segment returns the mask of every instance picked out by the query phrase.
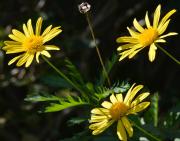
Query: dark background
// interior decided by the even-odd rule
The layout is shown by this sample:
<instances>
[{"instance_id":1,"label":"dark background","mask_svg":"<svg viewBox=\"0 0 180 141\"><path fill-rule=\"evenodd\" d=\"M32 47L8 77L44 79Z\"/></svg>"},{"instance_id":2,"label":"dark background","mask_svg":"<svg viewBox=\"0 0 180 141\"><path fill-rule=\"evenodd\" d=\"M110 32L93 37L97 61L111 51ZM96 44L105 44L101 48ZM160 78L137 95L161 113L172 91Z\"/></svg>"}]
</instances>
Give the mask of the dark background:
<instances>
[{"instance_id":1,"label":"dark background","mask_svg":"<svg viewBox=\"0 0 180 141\"><path fill-rule=\"evenodd\" d=\"M81 115L81 111L70 109L55 113L41 114L37 112L42 105L29 103L24 101L25 97L32 92L45 91L54 94L62 94L67 91L58 84L49 80L54 80L55 72L41 59L40 64L35 63L28 69L22 68L16 68L15 65L8 66L7 63L12 56L0 51L0 141L56 141L71 136L76 133L83 130L84 126L68 127L67 120L71 117ZM43 16L44 20L43 29L50 24L54 26L61 25L63 32L51 42L61 47L61 51L57 52L51 52L52 56L51 61L59 68L63 69L62 60L68 57L77 67L87 81L96 82L101 70L100 64L94 47L91 46L92 41L85 17L84 15L79 13L77 6L82 0L0 0L0 34L1 46L3 46L3 40L8 40L8 35L13 27L22 31L22 23L25 23L30 17L34 24L39 16ZM95 32L104 61L111 57L113 53L117 53L115 49L119 46L115 41L118 36L128 35L126 28L127 26L131 27L133 19L135 17L139 20L143 20L147 10L152 14L158 4L162 3L162 16L173 8L177 9L177 13L173 16L168 31L174 31L180 33L180 0L171 1L157 0L90 0L88 1L91 5L91 18L93 22ZM179 81L180 67L167 56L159 50L157 50L157 55L155 60L152 64L148 59L148 48L142 51L131 60L126 59L121 62L117 62L110 73L111 82L126 80L146 85L150 89L151 93L159 92L160 96L159 105L159 114L162 118L170 109L179 103L180 91ZM179 35L168 38L168 43L162 45L162 47L172 54L176 58L180 59ZM152 23L152 15L151 16Z\"/></svg>"}]
</instances>

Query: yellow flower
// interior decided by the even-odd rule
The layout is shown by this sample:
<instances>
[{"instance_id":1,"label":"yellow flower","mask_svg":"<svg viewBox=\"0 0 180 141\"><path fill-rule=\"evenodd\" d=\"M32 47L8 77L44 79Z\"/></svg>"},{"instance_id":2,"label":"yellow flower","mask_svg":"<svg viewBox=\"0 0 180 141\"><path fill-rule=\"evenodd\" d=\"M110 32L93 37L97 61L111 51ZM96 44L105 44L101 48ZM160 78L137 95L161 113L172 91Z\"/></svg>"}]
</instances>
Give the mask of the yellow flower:
<instances>
[{"instance_id":1,"label":"yellow flower","mask_svg":"<svg viewBox=\"0 0 180 141\"><path fill-rule=\"evenodd\" d=\"M33 29L31 19L28 20L27 25L25 24L23 24L23 29L24 33L21 32L15 29L12 30L12 34L9 35L9 39L10 38L14 41L6 41L4 42L5 46L3 48L6 52L6 54L20 53L22 54L20 54L9 61L8 65L10 65L16 61L17 61L16 67L17 66L21 66L25 63L25 67L29 67L35 57L37 62L39 63L39 55L41 54L46 56L47 57L51 57L51 56L48 51L49 50L58 50L60 49L56 46L52 45L45 45L45 43L49 41L63 31L60 29L60 25L59 27L52 28L52 25L48 26L41 35L41 31L42 23L43 19L41 17L37 19L35 32Z\"/></svg>"},{"instance_id":2,"label":"yellow flower","mask_svg":"<svg viewBox=\"0 0 180 141\"><path fill-rule=\"evenodd\" d=\"M130 59L133 57L140 51L144 48L150 46L148 54L149 55L149 59L152 63L154 61L156 53L157 48L156 44L159 43L165 43L166 41L164 38L169 36L176 35L178 34L175 32L171 32L167 34L163 35L163 34L166 30L170 21L169 17L177 11L174 9L169 12L160 20L161 6L159 4L154 13L154 18L152 26L149 21L148 12L146 12L145 19L145 23L147 28L143 28L137 21L138 20L134 19L133 24L137 31L138 32L134 31L128 27L127 28L131 36L125 36L117 38L116 42L117 41L119 43L128 43L117 48L118 52L119 50L121 56L119 60L120 61L127 57Z\"/></svg>"},{"instance_id":3,"label":"yellow flower","mask_svg":"<svg viewBox=\"0 0 180 141\"><path fill-rule=\"evenodd\" d=\"M127 115L131 114L135 114L143 110L149 106L150 102L141 102L150 94L147 92L143 93L138 96L134 99L135 95L143 88L143 85L139 85L135 87L135 83L128 91L123 101L123 97L122 94L115 94L117 95L112 94L110 97L110 101L112 102L104 101L101 105L104 107L102 108L95 108L90 112L92 113L90 121L88 121L92 124L88 127L92 130L93 130L92 134L95 135L99 134L101 133L115 122L117 121L117 134L120 140L127 141L127 137L126 132L130 135L128 136L131 137L133 136L133 129L131 124L127 117Z\"/></svg>"}]
</instances>

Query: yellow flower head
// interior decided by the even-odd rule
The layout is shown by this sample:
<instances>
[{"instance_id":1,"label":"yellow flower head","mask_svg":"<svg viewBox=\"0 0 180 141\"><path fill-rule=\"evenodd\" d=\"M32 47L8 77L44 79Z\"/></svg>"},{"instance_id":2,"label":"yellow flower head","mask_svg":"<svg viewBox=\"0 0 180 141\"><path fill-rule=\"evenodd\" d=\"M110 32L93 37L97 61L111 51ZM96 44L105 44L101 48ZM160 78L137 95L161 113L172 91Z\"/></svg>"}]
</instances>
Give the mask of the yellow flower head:
<instances>
[{"instance_id":1,"label":"yellow flower head","mask_svg":"<svg viewBox=\"0 0 180 141\"><path fill-rule=\"evenodd\" d=\"M9 61L8 65L10 65L16 61L17 61L17 66L21 66L25 63L25 67L29 67L35 56L36 58L36 60L39 64L39 55L41 54L46 56L47 57L51 57L51 56L48 51L49 50L58 50L60 49L56 46L52 45L45 45L45 43L49 41L63 31L60 29L60 25L59 27L52 28L52 25L48 26L41 35L41 30L43 18L39 17L36 23L36 28L37 29L33 30L31 19L28 20L27 25L25 24L23 24L23 29L24 33L21 32L15 29L12 30L12 34L9 35L9 39L10 38L14 41L6 41L4 42L5 46L3 48L6 52L6 54L21 53L16 57L15 57Z\"/></svg>"},{"instance_id":2,"label":"yellow flower head","mask_svg":"<svg viewBox=\"0 0 180 141\"><path fill-rule=\"evenodd\" d=\"M177 35L177 33L173 32L163 35L163 34L166 30L170 21L169 17L177 11L174 9L169 12L160 20L161 6L159 4L155 11L154 14L153 24L151 25L149 20L148 13L149 12L146 13L145 18L145 23L147 28L143 28L137 21L138 20L134 19L133 24L135 28L138 31L134 31L128 27L127 28L131 36L125 36L117 38L116 42L117 41L119 43L126 43L126 44L119 47L116 49L121 52L120 53L121 56L119 60L120 61L127 57L130 59L133 57L140 51L145 47L150 46L148 54L149 55L149 59L152 63L154 61L156 53L157 48L156 45L158 43L164 43L167 41L163 38L174 35Z\"/></svg>"},{"instance_id":3,"label":"yellow flower head","mask_svg":"<svg viewBox=\"0 0 180 141\"><path fill-rule=\"evenodd\" d=\"M143 85L139 85L135 86L135 83L128 91L123 101L123 97L122 94L115 94L117 95L112 94L110 97L110 102L106 101L105 101L101 104L103 108L95 108L90 112L92 113L90 121L91 125L88 127L92 130L93 130L92 134L95 135L99 134L101 133L115 122L117 121L117 134L120 140L127 141L127 136L126 131L129 135L129 137L132 137L133 135L133 130L132 126L127 117L130 114L135 114L143 110L149 106L150 102L141 102L150 94L147 92L143 93L138 96L134 99L134 98L139 91L143 88Z\"/></svg>"}]
</instances>

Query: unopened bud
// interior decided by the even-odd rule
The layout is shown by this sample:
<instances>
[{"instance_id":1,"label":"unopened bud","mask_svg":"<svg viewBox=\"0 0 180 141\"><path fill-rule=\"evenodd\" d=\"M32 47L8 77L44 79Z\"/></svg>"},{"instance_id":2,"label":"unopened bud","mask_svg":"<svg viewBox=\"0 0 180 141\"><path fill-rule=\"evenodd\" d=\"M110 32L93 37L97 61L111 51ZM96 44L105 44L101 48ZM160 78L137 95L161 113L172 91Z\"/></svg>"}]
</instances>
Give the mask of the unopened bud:
<instances>
[{"instance_id":1,"label":"unopened bud","mask_svg":"<svg viewBox=\"0 0 180 141\"><path fill-rule=\"evenodd\" d=\"M80 12L84 14L90 10L91 6L89 3L85 2L84 2L79 5L78 6Z\"/></svg>"}]
</instances>

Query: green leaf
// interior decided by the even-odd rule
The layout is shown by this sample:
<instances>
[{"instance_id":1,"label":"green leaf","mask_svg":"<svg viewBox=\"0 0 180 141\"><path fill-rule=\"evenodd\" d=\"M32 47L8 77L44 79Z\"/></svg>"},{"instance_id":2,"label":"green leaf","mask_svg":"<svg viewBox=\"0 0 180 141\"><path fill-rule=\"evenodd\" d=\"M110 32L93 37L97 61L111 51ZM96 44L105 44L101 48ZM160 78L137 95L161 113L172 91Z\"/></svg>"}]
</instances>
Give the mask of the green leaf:
<instances>
[{"instance_id":1,"label":"green leaf","mask_svg":"<svg viewBox=\"0 0 180 141\"><path fill-rule=\"evenodd\" d=\"M50 103L50 106L45 107L44 113L45 112L54 112L63 110L67 108L78 106L83 105L88 105L89 103L83 100L79 97L66 96L68 97L63 97L59 98L59 103Z\"/></svg>"},{"instance_id":2,"label":"green leaf","mask_svg":"<svg viewBox=\"0 0 180 141\"><path fill-rule=\"evenodd\" d=\"M40 95L35 94L37 95L32 94L34 95L29 95L24 99L25 101L36 102L49 101L59 101L59 97L52 95L44 94L44 93Z\"/></svg>"},{"instance_id":3,"label":"green leaf","mask_svg":"<svg viewBox=\"0 0 180 141\"><path fill-rule=\"evenodd\" d=\"M70 118L72 119L68 120L68 124L69 126L73 126L79 124L80 124L86 121L88 119L84 118L77 117L75 118Z\"/></svg>"}]
</instances>

